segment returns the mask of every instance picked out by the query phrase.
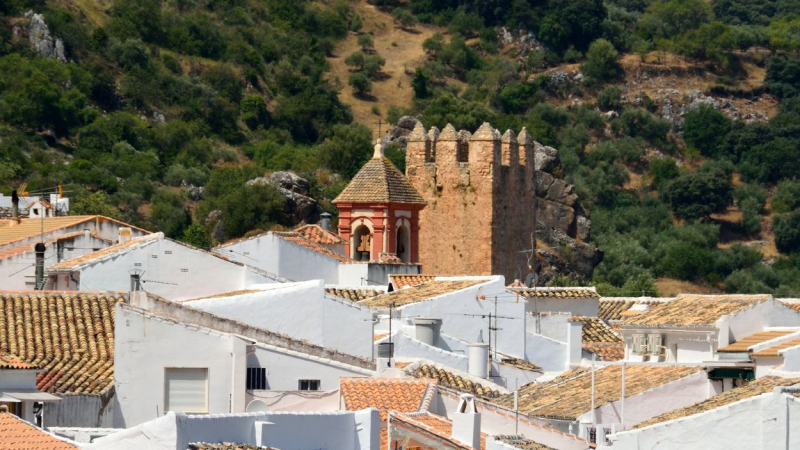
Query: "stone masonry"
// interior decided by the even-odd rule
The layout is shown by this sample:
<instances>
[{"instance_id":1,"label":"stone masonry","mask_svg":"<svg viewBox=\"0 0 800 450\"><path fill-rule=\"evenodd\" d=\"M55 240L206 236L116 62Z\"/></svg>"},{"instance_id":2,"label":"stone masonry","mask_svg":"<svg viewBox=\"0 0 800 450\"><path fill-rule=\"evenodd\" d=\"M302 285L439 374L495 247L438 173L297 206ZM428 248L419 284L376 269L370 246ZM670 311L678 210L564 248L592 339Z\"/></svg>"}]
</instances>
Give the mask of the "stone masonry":
<instances>
[{"instance_id":1,"label":"stone masonry","mask_svg":"<svg viewBox=\"0 0 800 450\"><path fill-rule=\"evenodd\" d=\"M449 123L441 132L434 127L427 132L418 122L408 138L406 150L406 175L412 184L429 204L420 214L420 260L425 273L440 275L476 275L503 274L509 282L516 278L524 279L529 272L528 263L534 228L534 203L537 211L537 239L564 250L555 255L544 250L532 260L542 284L556 274L576 275L589 279L594 268L600 261L602 254L584 241L588 239L590 222L585 216L571 185L545 171L551 169L556 158L556 150L533 141L525 128L517 135L509 129L502 136L486 122L473 134L463 130L457 132Z\"/></svg>"}]
</instances>

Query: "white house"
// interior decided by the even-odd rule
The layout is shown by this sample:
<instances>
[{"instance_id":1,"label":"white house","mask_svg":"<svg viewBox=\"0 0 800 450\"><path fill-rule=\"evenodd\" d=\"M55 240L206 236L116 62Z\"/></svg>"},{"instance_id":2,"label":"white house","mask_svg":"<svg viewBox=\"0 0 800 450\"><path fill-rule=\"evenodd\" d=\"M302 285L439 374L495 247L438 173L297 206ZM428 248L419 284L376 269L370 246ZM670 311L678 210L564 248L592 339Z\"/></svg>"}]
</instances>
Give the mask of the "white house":
<instances>
[{"instance_id":1,"label":"white house","mask_svg":"<svg viewBox=\"0 0 800 450\"><path fill-rule=\"evenodd\" d=\"M0 278L4 289L34 289L36 285L36 246L42 243L43 249L39 254L44 265L51 265L109 247L129 238L147 235L146 231L115 220L101 216L64 216L41 219L22 219L18 222L13 220L2 221L5 225L0 227Z\"/></svg>"},{"instance_id":2,"label":"white house","mask_svg":"<svg viewBox=\"0 0 800 450\"><path fill-rule=\"evenodd\" d=\"M15 415L28 422L33 423L40 427L48 425L44 420L42 402L57 402L62 399L57 396L38 390L36 386L36 376L44 370L22 361L16 357L6 353L0 353L0 405L4 405L10 413Z\"/></svg>"},{"instance_id":3,"label":"white house","mask_svg":"<svg viewBox=\"0 0 800 450\"><path fill-rule=\"evenodd\" d=\"M418 274L422 268L419 264L354 261L295 232L267 232L256 236L235 240L216 247L213 251L232 260L253 266L292 281L301 281L321 279L327 284L333 284L354 286L373 285L387 285L389 274Z\"/></svg>"},{"instance_id":4,"label":"white house","mask_svg":"<svg viewBox=\"0 0 800 450\"><path fill-rule=\"evenodd\" d=\"M191 444L210 443L230 443L255 446L259 448L278 448L282 450L302 450L327 448L341 450L380 450L380 422L377 409L371 408L358 411L289 413L283 412L261 412L230 414L198 415L170 412L162 416L128 429L97 439L93 443L81 447L87 450L186 450Z\"/></svg>"},{"instance_id":5,"label":"white house","mask_svg":"<svg viewBox=\"0 0 800 450\"><path fill-rule=\"evenodd\" d=\"M245 413L254 401L262 411L268 405L258 399L266 392L329 391L337 390L340 376L369 375L374 374L374 366L371 360L349 355L182 305L138 292L133 294L132 305L118 304L116 312L115 358L114 375L119 414L115 418L115 427L129 427L155 419L170 411L197 414Z\"/></svg>"},{"instance_id":6,"label":"white house","mask_svg":"<svg viewBox=\"0 0 800 450\"><path fill-rule=\"evenodd\" d=\"M343 353L373 359L373 338L374 332L373 313L368 307L327 294L322 280L306 281L307 282L273 284L264 286L260 289L241 291L185 301L184 304L203 310L221 317L232 319L260 328L280 333L324 347L334 349Z\"/></svg>"},{"instance_id":7,"label":"white house","mask_svg":"<svg viewBox=\"0 0 800 450\"><path fill-rule=\"evenodd\" d=\"M598 449L613 450L671 450L677 447L687 450L729 449L768 450L779 450L800 448L800 401L798 387L800 378L787 378L768 376L697 403L656 417L630 430L608 435L604 440L598 442Z\"/></svg>"},{"instance_id":8,"label":"white house","mask_svg":"<svg viewBox=\"0 0 800 450\"><path fill-rule=\"evenodd\" d=\"M123 291L142 289L152 294L176 301L240 290L267 283L276 283L282 280L273 275L226 258L218 254L202 250L181 242L164 237L163 232L130 239L118 244L75 258L70 259L48 266L46 270L49 280L49 287L54 290L80 290Z\"/></svg>"}]
</instances>

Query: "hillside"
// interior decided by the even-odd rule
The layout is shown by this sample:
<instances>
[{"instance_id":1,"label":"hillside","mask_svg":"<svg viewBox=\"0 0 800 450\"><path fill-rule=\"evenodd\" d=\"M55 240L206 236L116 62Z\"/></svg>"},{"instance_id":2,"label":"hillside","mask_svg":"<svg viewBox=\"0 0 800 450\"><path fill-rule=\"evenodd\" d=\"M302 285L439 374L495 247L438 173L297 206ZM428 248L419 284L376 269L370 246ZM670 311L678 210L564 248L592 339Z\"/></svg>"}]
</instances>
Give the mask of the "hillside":
<instances>
[{"instance_id":1,"label":"hillside","mask_svg":"<svg viewBox=\"0 0 800 450\"><path fill-rule=\"evenodd\" d=\"M529 2L427 2L423 0L282 1L80 0L16 0L0 4L0 186L5 194L24 182L30 191L62 184L73 198L73 212L110 215L204 247L262 229L290 227L325 210L337 213L331 202L371 153L370 139L385 133L404 115L412 115L428 126L474 130L484 121L501 130L526 128L538 142L557 148L560 164L555 172L573 187L592 222L590 242L606 253L590 280L556 276L555 284L594 283L606 295L633 295L681 290L773 293L800 297L800 106L799 11L790 2L768 0L769 7L747 0L734 9L727 0L585 0ZM400 167L404 164L401 140L386 153Z\"/></svg>"}]
</instances>

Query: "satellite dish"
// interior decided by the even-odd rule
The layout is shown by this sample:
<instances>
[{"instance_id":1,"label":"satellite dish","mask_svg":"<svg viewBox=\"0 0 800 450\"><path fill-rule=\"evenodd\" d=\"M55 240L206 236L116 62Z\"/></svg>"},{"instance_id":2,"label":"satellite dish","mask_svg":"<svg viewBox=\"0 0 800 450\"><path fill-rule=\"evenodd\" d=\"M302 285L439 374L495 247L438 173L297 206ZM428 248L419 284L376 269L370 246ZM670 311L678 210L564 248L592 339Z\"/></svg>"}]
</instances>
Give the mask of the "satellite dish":
<instances>
[{"instance_id":1,"label":"satellite dish","mask_svg":"<svg viewBox=\"0 0 800 450\"><path fill-rule=\"evenodd\" d=\"M264 401L256 399L252 401L248 404L245 411L249 413L254 412L269 412L269 407Z\"/></svg>"}]
</instances>

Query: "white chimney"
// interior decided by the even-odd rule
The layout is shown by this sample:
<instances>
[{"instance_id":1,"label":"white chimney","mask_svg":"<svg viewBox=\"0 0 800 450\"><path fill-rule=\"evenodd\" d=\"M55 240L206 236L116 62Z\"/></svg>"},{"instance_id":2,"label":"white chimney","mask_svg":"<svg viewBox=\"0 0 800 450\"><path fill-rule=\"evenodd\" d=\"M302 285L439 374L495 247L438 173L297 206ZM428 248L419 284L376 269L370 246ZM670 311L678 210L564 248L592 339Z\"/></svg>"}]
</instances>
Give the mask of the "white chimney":
<instances>
[{"instance_id":1,"label":"white chimney","mask_svg":"<svg viewBox=\"0 0 800 450\"><path fill-rule=\"evenodd\" d=\"M132 229L129 227L121 227L119 230L118 243L124 243L130 241L132 237Z\"/></svg>"},{"instance_id":2,"label":"white chimney","mask_svg":"<svg viewBox=\"0 0 800 450\"><path fill-rule=\"evenodd\" d=\"M439 336L442 320L440 319L424 317L418 317L414 319L416 340L431 346L437 346L439 342Z\"/></svg>"},{"instance_id":3,"label":"white chimney","mask_svg":"<svg viewBox=\"0 0 800 450\"><path fill-rule=\"evenodd\" d=\"M482 378L487 378L488 374L488 362L489 348L488 344L480 343L474 343L469 345L468 366L468 370L470 375Z\"/></svg>"},{"instance_id":4,"label":"white chimney","mask_svg":"<svg viewBox=\"0 0 800 450\"><path fill-rule=\"evenodd\" d=\"M477 411L474 396L470 394L462 394L456 411L453 416L452 438L468 446L473 449L480 449L481 427L481 415Z\"/></svg>"}]
</instances>

